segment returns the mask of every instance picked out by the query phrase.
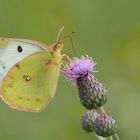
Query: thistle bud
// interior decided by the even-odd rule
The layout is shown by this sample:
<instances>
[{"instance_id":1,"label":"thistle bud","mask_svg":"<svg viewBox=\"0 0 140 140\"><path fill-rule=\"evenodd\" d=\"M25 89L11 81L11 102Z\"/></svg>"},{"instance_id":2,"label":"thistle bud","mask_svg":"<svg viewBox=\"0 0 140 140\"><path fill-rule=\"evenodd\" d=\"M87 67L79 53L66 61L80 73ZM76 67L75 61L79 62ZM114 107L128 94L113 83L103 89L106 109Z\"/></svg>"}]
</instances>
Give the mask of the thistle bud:
<instances>
[{"instance_id":1,"label":"thistle bud","mask_svg":"<svg viewBox=\"0 0 140 140\"><path fill-rule=\"evenodd\" d=\"M98 116L98 114L92 110L90 111L85 112L81 118L81 123L82 127L85 131L89 133L89 132L93 132L94 130L94 125L95 121Z\"/></svg>"},{"instance_id":2,"label":"thistle bud","mask_svg":"<svg viewBox=\"0 0 140 140\"><path fill-rule=\"evenodd\" d=\"M82 105L88 109L95 109L99 107L100 107L106 103L107 99L107 92L104 86L96 79L92 76L91 76L87 78L87 76L83 76L85 77L80 77L77 79L77 83L80 99Z\"/></svg>"},{"instance_id":3,"label":"thistle bud","mask_svg":"<svg viewBox=\"0 0 140 140\"><path fill-rule=\"evenodd\" d=\"M79 58L75 58L71 60L69 64L66 64L63 70L63 71L67 78L74 82L76 84L77 84L78 89L79 93L80 100L82 105L88 109L95 109L99 107L100 107L106 103L107 99L107 92L103 85L93 76L92 77L92 72L94 72L96 64L94 62L91 57L86 56L82 56L79 60Z\"/></svg>"},{"instance_id":4,"label":"thistle bud","mask_svg":"<svg viewBox=\"0 0 140 140\"><path fill-rule=\"evenodd\" d=\"M116 124L114 119L110 116L104 115L100 115L102 116L97 117L94 124L95 133L99 136L107 137L113 135L115 133L116 129Z\"/></svg>"}]
</instances>

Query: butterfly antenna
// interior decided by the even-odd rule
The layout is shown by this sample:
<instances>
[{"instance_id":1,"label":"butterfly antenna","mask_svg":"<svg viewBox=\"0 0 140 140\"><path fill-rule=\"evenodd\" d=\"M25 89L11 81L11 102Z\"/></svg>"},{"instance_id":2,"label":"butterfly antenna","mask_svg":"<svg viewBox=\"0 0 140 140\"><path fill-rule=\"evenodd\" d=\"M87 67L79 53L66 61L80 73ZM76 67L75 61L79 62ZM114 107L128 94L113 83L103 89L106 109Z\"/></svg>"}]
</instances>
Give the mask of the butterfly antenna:
<instances>
[{"instance_id":1,"label":"butterfly antenna","mask_svg":"<svg viewBox=\"0 0 140 140\"><path fill-rule=\"evenodd\" d=\"M76 53L75 46L73 41L72 36L75 32L72 32L65 35L65 38L69 37L68 38L70 39L72 46L73 51L75 56L77 56Z\"/></svg>"},{"instance_id":2,"label":"butterfly antenna","mask_svg":"<svg viewBox=\"0 0 140 140\"><path fill-rule=\"evenodd\" d=\"M64 26L62 26L58 33L56 41L58 42L61 34L64 29Z\"/></svg>"}]
</instances>

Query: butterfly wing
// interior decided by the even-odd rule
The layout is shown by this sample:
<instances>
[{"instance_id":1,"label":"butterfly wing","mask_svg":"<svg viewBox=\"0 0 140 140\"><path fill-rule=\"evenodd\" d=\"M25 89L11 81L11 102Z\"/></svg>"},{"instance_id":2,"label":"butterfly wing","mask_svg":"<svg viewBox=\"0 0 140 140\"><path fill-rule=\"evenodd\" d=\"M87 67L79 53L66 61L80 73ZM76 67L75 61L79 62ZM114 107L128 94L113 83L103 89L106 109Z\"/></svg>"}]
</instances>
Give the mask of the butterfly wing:
<instances>
[{"instance_id":1,"label":"butterfly wing","mask_svg":"<svg viewBox=\"0 0 140 140\"><path fill-rule=\"evenodd\" d=\"M45 45L36 41L29 40L25 39L16 39L4 38L0 38L0 80L1 82L4 77L8 72L13 65L30 55L36 52L42 52L47 51L47 47L42 47L45 46Z\"/></svg>"},{"instance_id":2,"label":"butterfly wing","mask_svg":"<svg viewBox=\"0 0 140 140\"><path fill-rule=\"evenodd\" d=\"M44 109L47 105L54 95L55 92L60 71L60 65L54 63L53 61L53 57L47 52L39 52L41 53L36 53L29 56L13 66L3 80L1 90L1 96L4 101L10 106L15 109L27 111L38 112Z\"/></svg>"}]
</instances>

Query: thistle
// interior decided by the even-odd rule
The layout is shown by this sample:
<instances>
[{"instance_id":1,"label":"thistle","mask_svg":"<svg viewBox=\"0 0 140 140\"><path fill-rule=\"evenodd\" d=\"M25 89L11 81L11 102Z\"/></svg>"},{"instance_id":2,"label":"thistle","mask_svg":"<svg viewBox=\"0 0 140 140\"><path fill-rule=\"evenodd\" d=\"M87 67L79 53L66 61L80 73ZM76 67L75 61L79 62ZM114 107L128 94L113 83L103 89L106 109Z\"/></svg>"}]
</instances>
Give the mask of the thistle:
<instances>
[{"instance_id":1,"label":"thistle","mask_svg":"<svg viewBox=\"0 0 140 140\"><path fill-rule=\"evenodd\" d=\"M95 70L96 66L96 64L92 59L92 58L86 55L87 56L83 56L80 58L73 58L70 62L70 63L65 65L63 69L63 71L66 77L70 80L77 85L79 93L80 100L82 105L86 108L90 110L92 109L96 109L96 108L100 107L106 103L107 99L107 91L105 88L92 74Z\"/></svg>"},{"instance_id":2,"label":"thistle","mask_svg":"<svg viewBox=\"0 0 140 140\"><path fill-rule=\"evenodd\" d=\"M104 114L106 114L104 109L103 106L107 101L107 91L103 85L96 79L92 73L95 72L96 64L91 57L87 56L83 56L80 58L73 58L68 64L64 65L63 70L62 70L64 75L77 86L81 103L85 108L89 110L90 111L85 112L81 119L81 124L83 129L87 132L95 132L98 139L105 140L105 139L114 140L120 140L115 132L116 128L115 120L111 117ZM94 111L92 110L93 108L94 110Z\"/></svg>"},{"instance_id":3,"label":"thistle","mask_svg":"<svg viewBox=\"0 0 140 140\"><path fill-rule=\"evenodd\" d=\"M97 117L100 116L94 111L93 110L85 112L81 118L81 123L82 127L85 131L89 133L90 132L94 132L94 124Z\"/></svg>"},{"instance_id":4,"label":"thistle","mask_svg":"<svg viewBox=\"0 0 140 140\"><path fill-rule=\"evenodd\" d=\"M94 129L96 134L100 136L107 137L108 137L114 134L116 130L116 124L114 119L110 116L102 114L101 116L97 117L94 123Z\"/></svg>"}]
</instances>

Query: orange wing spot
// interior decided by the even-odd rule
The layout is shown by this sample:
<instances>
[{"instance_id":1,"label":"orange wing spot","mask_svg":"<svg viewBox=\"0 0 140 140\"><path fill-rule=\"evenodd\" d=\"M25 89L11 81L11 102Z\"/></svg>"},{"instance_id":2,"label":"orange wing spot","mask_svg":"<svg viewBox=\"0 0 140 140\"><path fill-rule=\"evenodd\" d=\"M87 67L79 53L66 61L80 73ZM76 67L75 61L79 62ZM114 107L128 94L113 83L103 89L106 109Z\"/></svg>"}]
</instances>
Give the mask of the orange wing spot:
<instances>
[{"instance_id":1,"label":"orange wing spot","mask_svg":"<svg viewBox=\"0 0 140 140\"><path fill-rule=\"evenodd\" d=\"M15 65L17 69L21 69L20 65L18 63L16 64Z\"/></svg>"},{"instance_id":2,"label":"orange wing spot","mask_svg":"<svg viewBox=\"0 0 140 140\"><path fill-rule=\"evenodd\" d=\"M46 63L47 64L51 64L52 62L50 58Z\"/></svg>"},{"instance_id":3,"label":"orange wing spot","mask_svg":"<svg viewBox=\"0 0 140 140\"><path fill-rule=\"evenodd\" d=\"M30 77L32 76L27 75L23 75L23 79L28 82L29 80L30 82L32 78Z\"/></svg>"},{"instance_id":4,"label":"orange wing spot","mask_svg":"<svg viewBox=\"0 0 140 140\"><path fill-rule=\"evenodd\" d=\"M28 98L25 100L30 101L32 100Z\"/></svg>"},{"instance_id":5,"label":"orange wing spot","mask_svg":"<svg viewBox=\"0 0 140 140\"><path fill-rule=\"evenodd\" d=\"M5 41L5 38L1 38L1 41Z\"/></svg>"}]
</instances>

